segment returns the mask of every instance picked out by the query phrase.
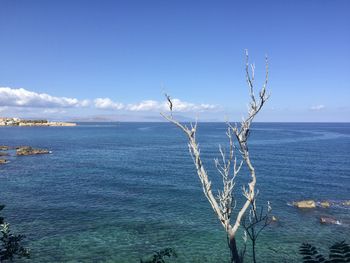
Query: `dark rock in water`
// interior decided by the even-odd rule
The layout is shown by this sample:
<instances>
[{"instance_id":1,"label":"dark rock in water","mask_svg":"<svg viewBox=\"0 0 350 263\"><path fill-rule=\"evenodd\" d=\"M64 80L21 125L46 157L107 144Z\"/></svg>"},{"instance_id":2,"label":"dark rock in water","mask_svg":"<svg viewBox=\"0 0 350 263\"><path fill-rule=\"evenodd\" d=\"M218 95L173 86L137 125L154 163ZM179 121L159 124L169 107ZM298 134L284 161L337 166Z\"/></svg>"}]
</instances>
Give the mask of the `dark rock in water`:
<instances>
[{"instance_id":1,"label":"dark rock in water","mask_svg":"<svg viewBox=\"0 0 350 263\"><path fill-rule=\"evenodd\" d=\"M340 221L334 218L330 217L329 217L323 216L325 217L320 217L320 223L323 224L330 224L341 225Z\"/></svg>"},{"instance_id":2,"label":"dark rock in water","mask_svg":"<svg viewBox=\"0 0 350 263\"><path fill-rule=\"evenodd\" d=\"M10 147L9 146L1 145L0 146L0 150L3 151L9 150Z\"/></svg>"},{"instance_id":3,"label":"dark rock in water","mask_svg":"<svg viewBox=\"0 0 350 263\"><path fill-rule=\"evenodd\" d=\"M315 208L316 206L316 202L312 200L302 200L304 201L293 202L293 205L298 208L304 209Z\"/></svg>"},{"instance_id":4,"label":"dark rock in water","mask_svg":"<svg viewBox=\"0 0 350 263\"><path fill-rule=\"evenodd\" d=\"M5 152L1 152L0 150L0 156L8 156L9 154Z\"/></svg>"},{"instance_id":5,"label":"dark rock in water","mask_svg":"<svg viewBox=\"0 0 350 263\"><path fill-rule=\"evenodd\" d=\"M7 163L8 161L5 159L0 159L0 165L3 164Z\"/></svg>"},{"instance_id":6,"label":"dark rock in water","mask_svg":"<svg viewBox=\"0 0 350 263\"><path fill-rule=\"evenodd\" d=\"M28 146L24 146L26 147L17 148L16 153L19 156L35 155L40 154L47 154L52 153L49 150L45 149L41 149L33 148Z\"/></svg>"}]
</instances>

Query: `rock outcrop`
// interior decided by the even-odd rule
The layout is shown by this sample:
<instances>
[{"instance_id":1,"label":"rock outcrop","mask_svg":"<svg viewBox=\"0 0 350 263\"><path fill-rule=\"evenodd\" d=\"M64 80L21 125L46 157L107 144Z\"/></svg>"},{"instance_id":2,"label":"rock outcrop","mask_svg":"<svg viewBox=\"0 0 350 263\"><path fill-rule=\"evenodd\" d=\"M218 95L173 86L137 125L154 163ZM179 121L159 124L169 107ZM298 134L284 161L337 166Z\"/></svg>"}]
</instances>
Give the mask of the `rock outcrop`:
<instances>
[{"instance_id":1,"label":"rock outcrop","mask_svg":"<svg viewBox=\"0 0 350 263\"><path fill-rule=\"evenodd\" d=\"M329 209L338 207L349 208L350 206L350 200L344 200L346 201L340 200L327 200L321 201L307 200L303 200L301 201L296 201L288 204L301 209L310 209L314 208Z\"/></svg>"},{"instance_id":2,"label":"rock outcrop","mask_svg":"<svg viewBox=\"0 0 350 263\"><path fill-rule=\"evenodd\" d=\"M312 200L302 200L304 201L293 202L293 205L298 208L305 209L315 208L316 206L316 202Z\"/></svg>"},{"instance_id":3,"label":"rock outcrop","mask_svg":"<svg viewBox=\"0 0 350 263\"><path fill-rule=\"evenodd\" d=\"M10 149L10 147L9 146L1 145L0 146L0 150L2 151L6 151Z\"/></svg>"},{"instance_id":4,"label":"rock outcrop","mask_svg":"<svg viewBox=\"0 0 350 263\"><path fill-rule=\"evenodd\" d=\"M320 223L323 224L333 224L340 225L341 223L340 221L334 218L330 217L329 217L324 216L320 217Z\"/></svg>"},{"instance_id":5,"label":"rock outcrop","mask_svg":"<svg viewBox=\"0 0 350 263\"><path fill-rule=\"evenodd\" d=\"M52 153L49 150L45 149L31 148L33 147L27 146L25 147L21 147L16 150L16 154L19 156L35 155L40 154L47 154Z\"/></svg>"},{"instance_id":6,"label":"rock outcrop","mask_svg":"<svg viewBox=\"0 0 350 263\"><path fill-rule=\"evenodd\" d=\"M0 156L8 156L9 154L5 152L1 152L0 150Z\"/></svg>"},{"instance_id":7,"label":"rock outcrop","mask_svg":"<svg viewBox=\"0 0 350 263\"><path fill-rule=\"evenodd\" d=\"M3 164L7 163L7 160L5 159L0 159L0 165Z\"/></svg>"},{"instance_id":8,"label":"rock outcrop","mask_svg":"<svg viewBox=\"0 0 350 263\"><path fill-rule=\"evenodd\" d=\"M331 205L332 204L328 201L322 201L321 203L320 201L320 206L323 208L329 208Z\"/></svg>"},{"instance_id":9,"label":"rock outcrop","mask_svg":"<svg viewBox=\"0 0 350 263\"><path fill-rule=\"evenodd\" d=\"M345 206L350 206L350 200L342 202L342 205Z\"/></svg>"}]
</instances>

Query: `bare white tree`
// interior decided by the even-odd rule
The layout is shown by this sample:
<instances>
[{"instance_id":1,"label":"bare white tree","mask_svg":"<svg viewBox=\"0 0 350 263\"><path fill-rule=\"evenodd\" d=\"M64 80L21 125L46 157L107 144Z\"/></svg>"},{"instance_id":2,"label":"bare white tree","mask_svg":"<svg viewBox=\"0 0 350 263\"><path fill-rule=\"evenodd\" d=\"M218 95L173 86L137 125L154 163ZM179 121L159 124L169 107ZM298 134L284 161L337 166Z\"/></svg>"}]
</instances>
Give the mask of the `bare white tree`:
<instances>
[{"instance_id":1,"label":"bare white tree","mask_svg":"<svg viewBox=\"0 0 350 263\"><path fill-rule=\"evenodd\" d=\"M239 126L227 123L228 126L226 134L229 142L229 151L227 156L221 146L219 147L221 158L215 160L216 167L222 178L223 184L223 189L218 191L218 195L214 196L211 186L211 182L202 160L199 145L196 139L197 125L197 120L195 124L191 123L189 128L172 117L173 105L169 95L165 95L169 103L170 115L160 113L164 118L178 127L184 132L188 139L188 147L193 160L206 197L226 232L228 237L228 244L231 254L231 262L242 263L242 256L239 252L236 242L236 236L243 217L251 205L255 204L256 190L256 173L250 158L247 142L249 137L251 124L254 118L259 112L268 98L266 90L268 79L268 61L266 56L266 71L265 80L258 97L254 94L255 64L249 64L248 52L246 49L246 78L249 89L250 99L248 110L248 114L242 121ZM240 208L236 205L236 201L234 197L235 180L243 165L248 167L250 180L248 187L242 186L243 195L246 199ZM231 218L235 208L238 212L234 219ZM236 157L239 156L240 162Z\"/></svg>"}]
</instances>

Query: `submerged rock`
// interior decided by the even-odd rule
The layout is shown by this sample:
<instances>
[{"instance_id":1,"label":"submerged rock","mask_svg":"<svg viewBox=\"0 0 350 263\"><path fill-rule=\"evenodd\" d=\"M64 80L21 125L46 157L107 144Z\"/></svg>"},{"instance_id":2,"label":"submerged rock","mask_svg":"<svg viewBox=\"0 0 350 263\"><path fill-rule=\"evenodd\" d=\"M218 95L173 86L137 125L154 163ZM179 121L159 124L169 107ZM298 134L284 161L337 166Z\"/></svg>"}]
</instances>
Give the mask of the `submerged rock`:
<instances>
[{"instance_id":1,"label":"submerged rock","mask_svg":"<svg viewBox=\"0 0 350 263\"><path fill-rule=\"evenodd\" d=\"M329 208L331 205L332 204L328 201L322 201L321 203L320 201L320 206L324 208Z\"/></svg>"},{"instance_id":2,"label":"submerged rock","mask_svg":"<svg viewBox=\"0 0 350 263\"><path fill-rule=\"evenodd\" d=\"M341 225L341 222L338 220L334 218L330 217L320 217L320 223L323 224L332 224Z\"/></svg>"},{"instance_id":3,"label":"submerged rock","mask_svg":"<svg viewBox=\"0 0 350 263\"><path fill-rule=\"evenodd\" d=\"M309 209L310 208L315 208L316 206L316 202L312 200L302 200L304 201L293 202L293 205L298 208L304 209L305 208Z\"/></svg>"},{"instance_id":4,"label":"submerged rock","mask_svg":"<svg viewBox=\"0 0 350 263\"><path fill-rule=\"evenodd\" d=\"M0 150L0 156L8 156L9 154L5 152L1 152Z\"/></svg>"},{"instance_id":5,"label":"submerged rock","mask_svg":"<svg viewBox=\"0 0 350 263\"><path fill-rule=\"evenodd\" d=\"M0 165L3 164L7 163L8 161L5 159L0 159Z\"/></svg>"},{"instance_id":6,"label":"submerged rock","mask_svg":"<svg viewBox=\"0 0 350 263\"><path fill-rule=\"evenodd\" d=\"M52 153L49 150L45 149L31 148L33 147L25 146L27 147L23 147L17 148L16 153L19 156L35 155L40 154L47 154Z\"/></svg>"}]
</instances>

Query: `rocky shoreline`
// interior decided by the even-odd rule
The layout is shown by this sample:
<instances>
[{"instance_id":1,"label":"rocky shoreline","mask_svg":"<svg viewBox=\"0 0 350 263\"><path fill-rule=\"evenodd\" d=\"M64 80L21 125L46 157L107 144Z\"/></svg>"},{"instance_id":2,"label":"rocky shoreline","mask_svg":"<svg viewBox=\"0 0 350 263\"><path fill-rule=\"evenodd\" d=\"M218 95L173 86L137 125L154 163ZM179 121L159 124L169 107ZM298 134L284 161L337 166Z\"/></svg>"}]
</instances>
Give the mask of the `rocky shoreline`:
<instances>
[{"instance_id":1,"label":"rocky shoreline","mask_svg":"<svg viewBox=\"0 0 350 263\"><path fill-rule=\"evenodd\" d=\"M16 118L0 118L0 126L18 126L31 127L35 126L46 127L68 127L77 126L77 124L76 123L68 122L54 122L46 120L27 120Z\"/></svg>"},{"instance_id":2,"label":"rocky shoreline","mask_svg":"<svg viewBox=\"0 0 350 263\"><path fill-rule=\"evenodd\" d=\"M8 160L3 157L8 156L12 156L7 151L11 150L15 150L15 156L27 156L31 155L48 154L52 153L52 152L46 149L34 148L30 146L19 146L13 147L4 145L0 145L0 165L5 164L9 162Z\"/></svg>"}]
</instances>

